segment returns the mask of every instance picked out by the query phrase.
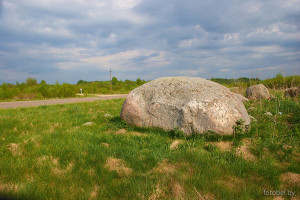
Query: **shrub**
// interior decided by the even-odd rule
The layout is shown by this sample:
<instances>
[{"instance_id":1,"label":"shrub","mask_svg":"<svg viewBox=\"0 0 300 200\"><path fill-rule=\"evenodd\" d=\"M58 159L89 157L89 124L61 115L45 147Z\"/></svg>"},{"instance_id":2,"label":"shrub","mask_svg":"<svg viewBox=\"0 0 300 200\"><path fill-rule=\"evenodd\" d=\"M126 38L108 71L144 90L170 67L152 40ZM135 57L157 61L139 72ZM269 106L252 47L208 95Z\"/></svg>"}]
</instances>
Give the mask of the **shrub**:
<instances>
[{"instance_id":1,"label":"shrub","mask_svg":"<svg viewBox=\"0 0 300 200\"><path fill-rule=\"evenodd\" d=\"M31 77L30 77L26 79L26 83L28 86L32 86L37 84L37 80Z\"/></svg>"},{"instance_id":2,"label":"shrub","mask_svg":"<svg viewBox=\"0 0 300 200\"><path fill-rule=\"evenodd\" d=\"M59 89L58 96L61 97L71 97L76 95L75 88L73 85L67 83L63 83L60 87Z\"/></svg>"},{"instance_id":3,"label":"shrub","mask_svg":"<svg viewBox=\"0 0 300 200\"><path fill-rule=\"evenodd\" d=\"M47 98L49 96L48 93L47 87L48 87L46 83L46 81L42 80L38 89L39 93L43 96L41 97Z\"/></svg>"}]
</instances>

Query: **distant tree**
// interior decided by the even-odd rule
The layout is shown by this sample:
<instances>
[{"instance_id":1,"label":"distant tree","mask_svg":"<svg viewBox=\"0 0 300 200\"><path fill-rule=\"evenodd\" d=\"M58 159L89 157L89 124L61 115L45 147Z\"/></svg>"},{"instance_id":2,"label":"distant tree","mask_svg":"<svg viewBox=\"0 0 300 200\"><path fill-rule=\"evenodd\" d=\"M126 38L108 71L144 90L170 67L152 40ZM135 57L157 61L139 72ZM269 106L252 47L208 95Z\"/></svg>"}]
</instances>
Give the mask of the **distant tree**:
<instances>
[{"instance_id":1,"label":"distant tree","mask_svg":"<svg viewBox=\"0 0 300 200\"><path fill-rule=\"evenodd\" d=\"M9 88L9 84L7 83L3 83L1 87L0 88L0 99L9 99L13 98L14 94L15 96L16 91L14 91L14 89Z\"/></svg>"},{"instance_id":2,"label":"distant tree","mask_svg":"<svg viewBox=\"0 0 300 200\"><path fill-rule=\"evenodd\" d=\"M48 97L47 85L45 80L42 80L40 83L40 85L38 89L39 93L45 98L46 97Z\"/></svg>"},{"instance_id":3,"label":"distant tree","mask_svg":"<svg viewBox=\"0 0 300 200\"><path fill-rule=\"evenodd\" d=\"M80 80L76 83L79 84L87 83L87 81L81 80Z\"/></svg>"},{"instance_id":4,"label":"distant tree","mask_svg":"<svg viewBox=\"0 0 300 200\"><path fill-rule=\"evenodd\" d=\"M26 79L26 83L28 86L32 86L37 84L37 80L31 77L30 77Z\"/></svg>"},{"instance_id":5,"label":"distant tree","mask_svg":"<svg viewBox=\"0 0 300 200\"><path fill-rule=\"evenodd\" d=\"M91 85L91 89L92 89L91 93L93 94L97 93L98 86L97 88L98 85L97 82L92 82Z\"/></svg>"},{"instance_id":6,"label":"distant tree","mask_svg":"<svg viewBox=\"0 0 300 200\"><path fill-rule=\"evenodd\" d=\"M247 83L249 82L249 78L245 77L242 77L237 79L238 82Z\"/></svg>"},{"instance_id":7,"label":"distant tree","mask_svg":"<svg viewBox=\"0 0 300 200\"><path fill-rule=\"evenodd\" d=\"M138 86L142 85L142 81L139 77L136 81L136 82Z\"/></svg>"},{"instance_id":8,"label":"distant tree","mask_svg":"<svg viewBox=\"0 0 300 200\"><path fill-rule=\"evenodd\" d=\"M76 92L74 85L68 84L69 83L64 83L60 86L58 94L59 97L70 97L75 96Z\"/></svg>"},{"instance_id":9,"label":"distant tree","mask_svg":"<svg viewBox=\"0 0 300 200\"><path fill-rule=\"evenodd\" d=\"M26 87L26 83L22 83L16 86L18 86L18 87L21 91L25 89Z\"/></svg>"},{"instance_id":10,"label":"distant tree","mask_svg":"<svg viewBox=\"0 0 300 200\"><path fill-rule=\"evenodd\" d=\"M114 77L112 79L112 84L113 86L117 85L118 80L116 79L118 78Z\"/></svg>"},{"instance_id":11,"label":"distant tree","mask_svg":"<svg viewBox=\"0 0 300 200\"><path fill-rule=\"evenodd\" d=\"M274 77L278 79L283 79L283 75L280 73L279 73Z\"/></svg>"},{"instance_id":12,"label":"distant tree","mask_svg":"<svg viewBox=\"0 0 300 200\"><path fill-rule=\"evenodd\" d=\"M6 83L2 83L2 86L1 86L4 91L8 90L7 89L7 84Z\"/></svg>"}]
</instances>

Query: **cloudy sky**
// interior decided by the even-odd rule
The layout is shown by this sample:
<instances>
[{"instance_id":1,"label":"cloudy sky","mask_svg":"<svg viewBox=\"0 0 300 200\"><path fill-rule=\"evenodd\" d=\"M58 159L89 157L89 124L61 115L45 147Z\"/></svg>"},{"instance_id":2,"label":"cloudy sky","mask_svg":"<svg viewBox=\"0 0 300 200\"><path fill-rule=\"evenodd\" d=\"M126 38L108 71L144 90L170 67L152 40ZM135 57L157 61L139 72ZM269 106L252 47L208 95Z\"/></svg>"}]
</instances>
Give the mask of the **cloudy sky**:
<instances>
[{"instance_id":1,"label":"cloudy sky","mask_svg":"<svg viewBox=\"0 0 300 200\"><path fill-rule=\"evenodd\" d=\"M48 83L61 82L75 83L81 79L90 81L95 80L109 80L109 69L112 69L113 76L123 80L127 79L134 80L138 78L149 80L164 76L194 76L206 78L216 77L229 78L246 76L253 77L269 78L280 72L286 75L300 74L300 0L211 0L207 1L201 0L0 0L0 82L8 82L12 83L25 81L27 77L34 77L39 81L43 79Z\"/></svg>"}]
</instances>

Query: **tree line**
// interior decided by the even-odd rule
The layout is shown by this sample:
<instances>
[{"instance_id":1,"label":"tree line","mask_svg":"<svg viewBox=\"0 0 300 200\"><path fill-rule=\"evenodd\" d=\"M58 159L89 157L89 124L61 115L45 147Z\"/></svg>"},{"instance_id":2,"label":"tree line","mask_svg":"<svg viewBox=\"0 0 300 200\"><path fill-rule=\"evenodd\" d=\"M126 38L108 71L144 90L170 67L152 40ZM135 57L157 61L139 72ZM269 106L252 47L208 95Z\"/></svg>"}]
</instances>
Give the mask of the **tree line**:
<instances>
[{"instance_id":1,"label":"tree line","mask_svg":"<svg viewBox=\"0 0 300 200\"><path fill-rule=\"evenodd\" d=\"M76 93L81 93L80 89L82 89L83 94L112 94L116 93L120 94L124 94L128 93L135 88L147 82L138 78L136 81L126 80L125 81L119 80L115 77L112 78L112 89L110 86L110 81L89 81L79 80L76 85L66 83L60 84L56 81L55 85L48 84L43 79L39 84L35 78L30 77L23 83L19 83L17 80L16 84L7 83L3 83L0 87L0 100L6 100L11 99L15 100L28 99L36 99L61 98L72 97L76 96Z\"/></svg>"},{"instance_id":2,"label":"tree line","mask_svg":"<svg viewBox=\"0 0 300 200\"><path fill-rule=\"evenodd\" d=\"M281 73L279 73L273 78L262 80L258 78L251 78L243 77L236 79L229 79L217 78L213 78L210 80L226 86L229 87L247 87L251 85L254 85L262 83L263 84L268 88L277 89L287 88L300 86L300 76L296 76L298 75L284 77Z\"/></svg>"},{"instance_id":3,"label":"tree line","mask_svg":"<svg viewBox=\"0 0 300 200\"><path fill-rule=\"evenodd\" d=\"M26 82L22 83L16 82L16 84L4 83L0 86L0 100L6 100L37 99L60 98L72 97L76 96L76 93L81 93L80 89L82 89L83 94L125 94L147 82L139 78L134 81L128 80L122 81L113 76L111 83L112 89L110 85L110 81L89 81L79 80L76 85L66 83L60 84L57 81L54 85L48 84L43 79L39 84L35 78L30 77L26 79ZM293 87L300 85L300 76L291 76L285 77L281 74L277 74L274 78L269 79L261 80L257 78L250 78L242 77L237 79L233 79L213 78L211 80L220 84L224 85L228 87L245 87L261 83L270 88L275 89L279 89Z\"/></svg>"}]
</instances>

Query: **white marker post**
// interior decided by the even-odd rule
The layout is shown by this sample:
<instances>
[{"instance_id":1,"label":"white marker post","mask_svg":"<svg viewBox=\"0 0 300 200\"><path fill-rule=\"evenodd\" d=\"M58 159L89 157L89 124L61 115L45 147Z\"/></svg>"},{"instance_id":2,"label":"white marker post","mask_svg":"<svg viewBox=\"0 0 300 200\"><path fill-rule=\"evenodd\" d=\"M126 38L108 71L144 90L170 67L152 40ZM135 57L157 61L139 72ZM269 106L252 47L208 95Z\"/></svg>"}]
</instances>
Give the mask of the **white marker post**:
<instances>
[{"instance_id":1,"label":"white marker post","mask_svg":"<svg viewBox=\"0 0 300 200\"><path fill-rule=\"evenodd\" d=\"M81 94L82 96L82 89L80 87Z\"/></svg>"}]
</instances>

